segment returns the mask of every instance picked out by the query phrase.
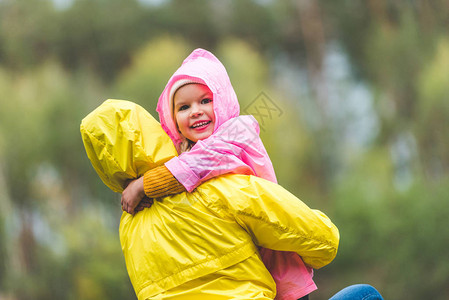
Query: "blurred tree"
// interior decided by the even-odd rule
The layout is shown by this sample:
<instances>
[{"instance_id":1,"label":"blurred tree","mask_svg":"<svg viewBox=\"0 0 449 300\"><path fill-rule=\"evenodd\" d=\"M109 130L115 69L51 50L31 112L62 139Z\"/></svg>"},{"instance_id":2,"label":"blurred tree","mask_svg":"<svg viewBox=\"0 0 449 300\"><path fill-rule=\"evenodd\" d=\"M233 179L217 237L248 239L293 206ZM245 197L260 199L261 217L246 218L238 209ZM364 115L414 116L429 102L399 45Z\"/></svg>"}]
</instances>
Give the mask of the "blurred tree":
<instances>
[{"instance_id":1,"label":"blurred tree","mask_svg":"<svg viewBox=\"0 0 449 300\"><path fill-rule=\"evenodd\" d=\"M443 37L439 42L434 56L426 65L417 80L417 105L416 122L413 128L418 140L420 156L420 165L423 165L429 178L440 180L447 176L449 169L449 144L447 140L447 133L445 129L449 128L449 104L448 100L449 94L449 76L446 75L449 68L449 41L447 37Z\"/></svg>"},{"instance_id":2,"label":"blurred tree","mask_svg":"<svg viewBox=\"0 0 449 300\"><path fill-rule=\"evenodd\" d=\"M118 77L114 85L112 94L114 98L129 100L140 104L148 110L151 114L157 118L157 114L155 111L157 102L166 84L171 76L181 64L183 60L193 49L186 41L178 37L165 36L152 41L147 44L135 54L129 67L123 70Z\"/></svg>"},{"instance_id":3,"label":"blurred tree","mask_svg":"<svg viewBox=\"0 0 449 300\"><path fill-rule=\"evenodd\" d=\"M0 1L0 63L11 68L23 70L31 65L35 65L43 59L46 59L56 54L56 49L58 41L59 27L54 25L57 24L57 13L52 5L52 1L46 0L20 0L16 1Z\"/></svg>"},{"instance_id":4,"label":"blurred tree","mask_svg":"<svg viewBox=\"0 0 449 300\"><path fill-rule=\"evenodd\" d=\"M211 12L212 5L212 1L195 0L186 2L181 0L172 0L165 3L167 4L160 8L162 14L160 18L161 25L161 29L173 35L180 35L195 43L197 47L208 48L212 48L217 41L218 36L217 25L214 16Z\"/></svg>"},{"instance_id":5,"label":"blurred tree","mask_svg":"<svg viewBox=\"0 0 449 300\"><path fill-rule=\"evenodd\" d=\"M2 208L0 212L0 273L0 290L6 290L6 282L8 277L6 272L8 268L7 262L8 256L8 252L10 248L8 245L9 240L6 233L6 225L7 221L6 220L7 216L10 212L10 201L6 194L6 186L4 180L3 168L0 165L0 204Z\"/></svg>"},{"instance_id":6,"label":"blurred tree","mask_svg":"<svg viewBox=\"0 0 449 300\"><path fill-rule=\"evenodd\" d=\"M238 97L242 112L245 113L244 109L249 105L260 92L267 92L272 88L269 84L268 64L262 55L258 52L256 48L246 41L242 39L233 38L229 38L221 41L215 53L225 67ZM259 122L264 121L259 118Z\"/></svg>"},{"instance_id":7,"label":"blurred tree","mask_svg":"<svg viewBox=\"0 0 449 300\"><path fill-rule=\"evenodd\" d=\"M432 98L430 89L423 93L424 81L430 82L429 75L430 71L428 64L433 58L436 47L443 36L449 33L447 27L441 25L449 10L448 4L444 1L437 1L430 3L426 1L369 1L365 3L358 3L346 2L342 5L322 1L330 25L328 30L339 39L355 62L354 66L372 85L377 94L376 100L378 113L382 121L381 133L378 142L389 147L396 144L410 132L414 134L413 139L418 140L419 150L414 160L419 162L431 180L435 172L442 174L448 174L447 163L440 159L441 154L434 153L430 154L428 145L439 145L437 152L447 151L438 136L429 136L428 132L439 132L440 123L426 126L426 130L416 131L415 124L419 129L423 123L416 124L416 120L423 120L423 114L429 111L421 107L430 104L428 97ZM435 171L435 165L441 165L441 171ZM439 58L434 58L442 63L441 53ZM435 106L435 110L442 111Z\"/></svg>"},{"instance_id":8,"label":"blurred tree","mask_svg":"<svg viewBox=\"0 0 449 300\"><path fill-rule=\"evenodd\" d=\"M132 51L142 44L146 36L145 27L141 26L145 19L145 10L142 10L137 0L127 1L122 0L104 1L98 1L76 0L70 8L59 14L60 34L58 44L59 57L61 57L64 64L75 70L79 65L87 64L107 79L112 79L118 70L128 64Z\"/></svg>"},{"instance_id":9,"label":"blurred tree","mask_svg":"<svg viewBox=\"0 0 449 300\"><path fill-rule=\"evenodd\" d=\"M7 272L1 272L3 290L22 299L47 299L55 297L61 299L79 299L80 288L74 283L79 279L73 278L74 267L92 271L95 285L104 280L101 295L109 298L118 297L122 299L132 294L123 264L115 263L111 265L109 261L120 261L121 253L116 232L119 218L118 214L105 213L104 209L119 208L119 202L111 192L103 194L99 199L105 199L107 206L96 199L95 186L99 185L106 191L89 164L79 137L79 123L84 114L91 109L92 103L98 104L102 87L85 71L79 76L67 74L59 64L50 61L43 65L18 75L0 70L0 96L2 108L0 112L0 130L2 137L9 144L1 143L2 162L0 175L1 201L0 228L2 268L7 266ZM88 251L82 261L70 261L67 257L80 255L80 248L66 249L74 235L73 231L79 231L80 239L92 233L92 226L82 232L81 227L88 223L81 216L89 211L97 221L110 219L111 224L93 224L98 234L91 235L93 239L104 246L95 245L96 252L87 244L83 244ZM114 258L110 258L98 265L98 260L112 250ZM62 229L72 227L72 233L64 236ZM102 231L116 228L107 235ZM103 272L106 265L109 269ZM104 239L98 240L102 234Z\"/></svg>"},{"instance_id":10,"label":"blurred tree","mask_svg":"<svg viewBox=\"0 0 449 300\"><path fill-rule=\"evenodd\" d=\"M269 49L275 45L275 41L279 34L277 28L273 14L270 8L251 0L234 0L228 5L231 12L228 16L225 29L228 33L245 41L258 50Z\"/></svg>"}]
</instances>

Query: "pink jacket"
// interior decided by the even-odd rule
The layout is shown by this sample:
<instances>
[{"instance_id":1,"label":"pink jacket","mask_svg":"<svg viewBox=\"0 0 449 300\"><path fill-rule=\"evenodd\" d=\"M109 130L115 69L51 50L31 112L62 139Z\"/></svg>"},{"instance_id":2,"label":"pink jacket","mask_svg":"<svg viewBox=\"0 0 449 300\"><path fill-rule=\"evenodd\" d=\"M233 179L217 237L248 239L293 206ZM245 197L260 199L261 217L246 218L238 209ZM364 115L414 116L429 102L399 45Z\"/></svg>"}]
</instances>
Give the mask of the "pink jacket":
<instances>
[{"instance_id":1,"label":"pink jacket","mask_svg":"<svg viewBox=\"0 0 449 300\"><path fill-rule=\"evenodd\" d=\"M231 119L225 122L215 130L214 134L207 139L198 141L189 152L185 152L169 161L165 165L185 188L190 192L194 189L201 183L211 178L228 173L233 173L253 175L275 182L276 178L271 162L259 136L259 127L257 121L251 116L239 116Z\"/></svg>"},{"instance_id":2,"label":"pink jacket","mask_svg":"<svg viewBox=\"0 0 449 300\"><path fill-rule=\"evenodd\" d=\"M239 103L225 68L213 54L203 49L196 49L186 58L181 66L169 80L159 99L157 107L161 124L176 146L180 145L181 139L172 116L172 109L169 97L171 88L175 82L181 79L189 79L206 84L213 93L213 104L215 116L215 124L214 133L206 139L197 142L189 152L185 152L169 161L165 165L179 182L190 192L203 182L209 179L225 173L252 174L276 183L275 173L271 161L259 136L259 127L257 121L251 116L239 116ZM311 269L305 266L300 257L294 253L274 251L262 248L261 253L264 262L276 282L277 288L277 299L297 299L315 290L316 286L312 279L313 274Z\"/></svg>"}]
</instances>

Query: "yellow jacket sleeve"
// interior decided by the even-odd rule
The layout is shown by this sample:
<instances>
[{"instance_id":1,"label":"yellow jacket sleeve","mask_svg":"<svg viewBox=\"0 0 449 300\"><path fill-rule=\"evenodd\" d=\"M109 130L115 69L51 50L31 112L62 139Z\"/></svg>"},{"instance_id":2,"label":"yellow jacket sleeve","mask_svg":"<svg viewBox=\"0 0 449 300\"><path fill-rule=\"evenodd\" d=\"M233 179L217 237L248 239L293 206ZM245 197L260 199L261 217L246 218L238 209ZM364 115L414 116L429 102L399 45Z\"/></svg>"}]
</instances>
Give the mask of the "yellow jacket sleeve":
<instances>
[{"instance_id":1,"label":"yellow jacket sleeve","mask_svg":"<svg viewBox=\"0 0 449 300\"><path fill-rule=\"evenodd\" d=\"M299 254L307 265L317 269L329 264L336 257L339 240L339 233L337 228L323 212L311 209L299 199L280 186L266 180L254 176L233 175L229 176L223 176L212 182L204 184L197 189L215 200L213 207L219 213L235 219L252 237L255 244L267 248L283 251L293 251Z\"/></svg>"}]
</instances>

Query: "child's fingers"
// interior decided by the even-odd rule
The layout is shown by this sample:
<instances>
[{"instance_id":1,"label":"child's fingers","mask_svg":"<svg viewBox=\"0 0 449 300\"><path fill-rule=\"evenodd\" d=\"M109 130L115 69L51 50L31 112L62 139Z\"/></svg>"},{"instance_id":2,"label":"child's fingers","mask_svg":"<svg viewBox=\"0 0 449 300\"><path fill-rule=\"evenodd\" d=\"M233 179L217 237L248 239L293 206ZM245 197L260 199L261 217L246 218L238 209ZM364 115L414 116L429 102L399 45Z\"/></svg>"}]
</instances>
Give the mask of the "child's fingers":
<instances>
[{"instance_id":1,"label":"child's fingers","mask_svg":"<svg viewBox=\"0 0 449 300\"><path fill-rule=\"evenodd\" d=\"M125 212L130 213L131 209L131 208L127 201L124 199L123 194L121 200L121 205L122 211L127 211Z\"/></svg>"},{"instance_id":2,"label":"child's fingers","mask_svg":"<svg viewBox=\"0 0 449 300\"><path fill-rule=\"evenodd\" d=\"M151 207L153 203L153 200L154 199L145 197L139 203L134 210L134 213L136 213L143 210L145 208L149 208Z\"/></svg>"},{"instance_id":3,"label":"child's fingers","mask_svg":"<svg viewBox=\"0 0 449 300\"><path fill-rule=\"evenodd\" d=\"M122 211L126 211L127 213L127 201L125 200L124 193L122 193L121 200L121 205Z\"/></svg>"}]
</instances>

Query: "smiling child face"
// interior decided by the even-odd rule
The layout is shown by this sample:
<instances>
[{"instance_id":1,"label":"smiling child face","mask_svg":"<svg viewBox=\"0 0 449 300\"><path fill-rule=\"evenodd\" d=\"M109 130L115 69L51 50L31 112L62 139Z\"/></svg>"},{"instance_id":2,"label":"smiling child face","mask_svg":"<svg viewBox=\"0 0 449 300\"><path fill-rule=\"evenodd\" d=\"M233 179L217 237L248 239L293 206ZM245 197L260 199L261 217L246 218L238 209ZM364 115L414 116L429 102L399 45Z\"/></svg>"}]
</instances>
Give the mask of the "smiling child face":
<instances>
[{"instance_id":1,"label":"smiling child face","mask_svg":"<svg viewBox=\"0 0 449 300\"><path fill-rule=\"evenodd\" d=\"M182 135L189 140L195 143L210 136L213 132L215 123L215 116L213 108L213 94L207 86L202 84L187 84L177 90L174 96L174 116L177 127Z\"/></svg>"}]
</instances>

